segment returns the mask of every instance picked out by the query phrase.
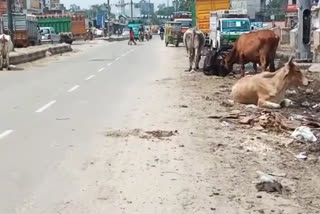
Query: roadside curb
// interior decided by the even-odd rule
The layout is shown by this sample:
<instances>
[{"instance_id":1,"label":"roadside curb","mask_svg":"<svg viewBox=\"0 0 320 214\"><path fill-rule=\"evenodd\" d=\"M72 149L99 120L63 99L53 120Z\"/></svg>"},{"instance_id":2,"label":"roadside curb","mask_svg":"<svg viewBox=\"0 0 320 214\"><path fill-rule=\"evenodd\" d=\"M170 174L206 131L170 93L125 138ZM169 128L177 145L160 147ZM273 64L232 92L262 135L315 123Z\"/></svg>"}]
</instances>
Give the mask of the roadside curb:
<instances>
[{"instance_id":1,"label":"roadside curb","mask_svg":"<svg viewBox=\"0 0 320 214\"><path fill-rule=\"evenodd\" d=\"M284 53L278 52L276 55L276 57L280 59L280 61L284 64L288 62L291 57L295 57L295 54L291 53ZM296 65L301 69L307 70L308 69L311 67L312 63L307 63L295 62Z\"/></svg>"},{"instance_id":2,"label":"roadside curb","mask_svg":"<svg viewBox=\"0 0 320 214\"><path fill-rule=\"evenodd\" d=\"M34 61L43 58L47 57L46 56L47 51L51 53L52 55L59 54L72 51L72 49L70 45L66 44L62 44L54 47L48 47L38 50L31 51L28 53L20 53L16 55L10 56L10 64L15 65Z\"/></svg>"}]
</instances>

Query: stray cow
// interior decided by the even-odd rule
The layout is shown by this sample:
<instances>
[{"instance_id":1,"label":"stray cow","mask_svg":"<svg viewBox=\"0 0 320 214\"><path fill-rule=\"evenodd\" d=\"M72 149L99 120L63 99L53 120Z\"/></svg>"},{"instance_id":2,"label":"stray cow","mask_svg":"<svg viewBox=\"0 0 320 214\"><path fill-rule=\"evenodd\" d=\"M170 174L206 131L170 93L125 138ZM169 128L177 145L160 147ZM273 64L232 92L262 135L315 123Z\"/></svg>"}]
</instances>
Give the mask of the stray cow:
<instances>
[{"instance_id":1,"label":"stray cow","mask_svg":"<svg viewBox=\"0 0 320 214\"><path fill-rule=\"evenodd\" d=\"M242 76L245 76L245 64L250 62L254 63L254 69L257 74L257 64L262 65L264 71L266 71L268 66L270 66L270 72L274 72L275 70L274 60L276 55L276 51L280 40L279 36L275 34L272 30L261 30L245 34L242 34L239 38L235 43L231 52L226 57L224 61L223 65L230 73L233 68L233 65L237 63L241 65Z\"/></svg>"},{"instance_id":2,"label":"stray cow","mask_svg":"<svg viewBox=\"0 0 320 214\"><path fill-rule=\"evenodd\" d=\"M281 108L281 104L287 105L289 100L284 100L284 96L286 92L286 90L293 87L304 86L308 85L308 80L296 66L293 62L293 58L291 58L282 69L279 70L274 73L265 72L255 75L245 77L241 79L233 86L231 95L234 101L244 104L254 104L260 107L269 108Z\"/></svg>"},{"instance_id":3,"label":"stray cow","mask_svg":"<svg viewBox=\"0 0 320 214\"><path fill-rule=\"evenodd\" d=\"M9 54L12 50L13 52L13 43L12 43L10 35L2 34L0 36L0 70L2 70L5 66L9 71L10 69Z\"/></svg>"},{"instance_id":4,"label":"stray cow","mask_svg":"<svg viewBox=\"0 0 320 214\"><path fill-rule=\"evenodd\" d=\"M204 35L201 31L197 30L194 28L189 28L184 34L184 38L183 38L187 51L189 58L189 71L192 71L193 63L195 59L195 69L199 69L199 61L200 63L202 49L204 48L205 43L205 39Z\"/></svg>"}]
</instances>

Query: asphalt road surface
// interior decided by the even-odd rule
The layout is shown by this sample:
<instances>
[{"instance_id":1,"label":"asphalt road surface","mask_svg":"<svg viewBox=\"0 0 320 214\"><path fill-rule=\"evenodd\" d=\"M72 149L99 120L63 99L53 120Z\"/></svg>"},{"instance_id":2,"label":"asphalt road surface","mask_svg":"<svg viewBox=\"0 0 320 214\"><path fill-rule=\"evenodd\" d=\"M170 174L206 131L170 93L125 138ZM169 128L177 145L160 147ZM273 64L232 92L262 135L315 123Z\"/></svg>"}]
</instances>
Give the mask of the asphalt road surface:
<instances>
[{"instance_id":1,"label":"asphalt road surface","mask_svg":"<svg viewBox=\"0 0 320 214\"><path fill-rule=\"evenodd\" d=\"M82 170L94 163L85 161L98 147L106 141L104 134L107 129L123 128L128 113L133 111L139 101L136 97L140 94L146 93L145 89L155 77L160 77L171 57L166 53L164 44L157 38L136 46L128 46L126 41L113 43L103 42L91 47L88 44L82 52L59 57L25 66L25 71L0 72L0 97L1 101L0 110L0 182L1 187L0 196L0 213L64 213L62 207L71 202L64 198L75 196L75 192L86 191L76 170ZM88 210L83 209L83 213L102 213L93 208ZM121 211L116 209L111 213L118 213ZM103 211L112 211L110 207ZM95 172L91 176L95 176Z\"/></svg>"}]
</instances>

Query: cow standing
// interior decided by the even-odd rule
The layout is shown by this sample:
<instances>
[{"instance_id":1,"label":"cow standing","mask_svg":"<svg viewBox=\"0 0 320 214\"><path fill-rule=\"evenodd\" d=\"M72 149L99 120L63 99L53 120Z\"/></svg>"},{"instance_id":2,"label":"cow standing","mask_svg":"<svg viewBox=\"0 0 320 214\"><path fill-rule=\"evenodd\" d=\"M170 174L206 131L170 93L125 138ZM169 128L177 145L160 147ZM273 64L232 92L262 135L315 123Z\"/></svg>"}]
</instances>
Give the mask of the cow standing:
<instances>
[{"instance_id":1,"label":"cow standing","mask_svg":"<svg viewBox=\"0 0 320 214\"><path fill-rule=\"evenodd\" d=\"M195 69L199 69L199 61L200 63L202 49L204 48L205 43L205 39L204 35L201 31L197 30L194 28L189 28L184 34L184 38L183 38L185 46L186 46L187 53L189 57L189 71L192 71L192 69L194 61L195 61Z\"/></svg>"},{"instance_id":2,"label":"cow standing","mask_svg":"<svg viewBox=\"0 0 320 214\"><path fill-rule=\"evenodd\" d=\"M230 53L226 57L222 65L230 72L231 72L235 63L237 63L241 65L242 76L245 76L245 64L252 62L254 65L254 69L257 74L257 64L261 64L263 69L265 72L269 65L270 68L270 72L275 72L275 67L274 60L276 55L276 51L280 40L279 36L275 34L272 30L261 30L246 34L242 34L239 38L235 43Z\"/></svg>"},{"instance_id":3,"label":"cow standing","mask_svg":"<svg viewBox=\"0 0 320 214\"><path fill-rule=\"evenodd\" d=\"M10 35L2 34L0 36L0 70L2 70L5 66L9 71L10 69L9 54L12 50L13 52L13 43L12 43Z\"/></svg>"}]
</instances>

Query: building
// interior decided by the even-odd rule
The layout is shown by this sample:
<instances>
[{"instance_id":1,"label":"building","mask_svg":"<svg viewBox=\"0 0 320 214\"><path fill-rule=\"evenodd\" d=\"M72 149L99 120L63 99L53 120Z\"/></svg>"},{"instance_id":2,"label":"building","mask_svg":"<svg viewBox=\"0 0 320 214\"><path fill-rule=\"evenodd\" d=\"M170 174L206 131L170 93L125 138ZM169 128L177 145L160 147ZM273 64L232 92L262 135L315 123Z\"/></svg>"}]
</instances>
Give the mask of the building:
<instances>
[{"instance_id":1,"label":"building","mask_svg":"<svg viewBox=\"0 0 320 214\"><path fill-rule=\"evenodd\" d=\"M261 20L261 16L263 16L263 12L265 11L266 1L267 0L231 0L231 7L235 9L241 9L245 11L247 11L248 15L251 20Z\"/></svg>"}]
</instances>

